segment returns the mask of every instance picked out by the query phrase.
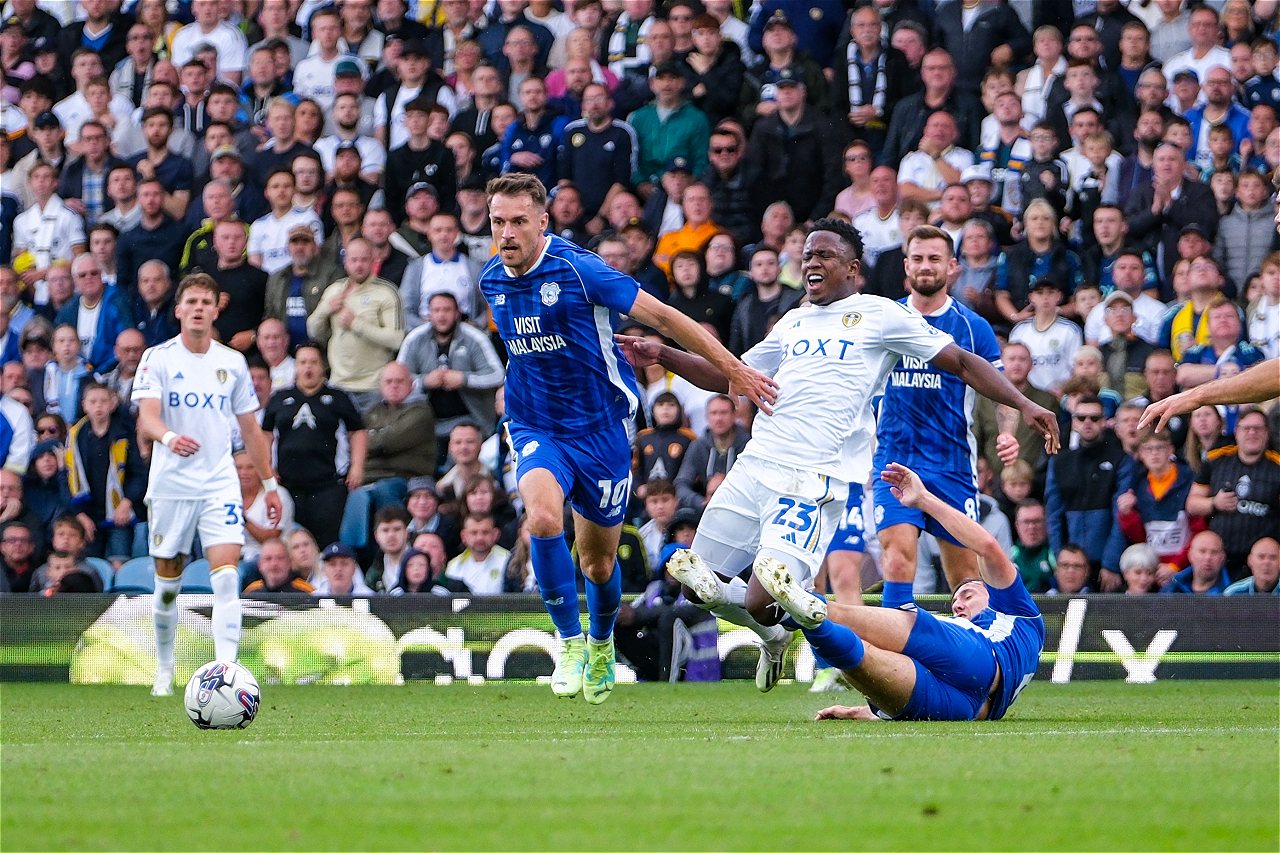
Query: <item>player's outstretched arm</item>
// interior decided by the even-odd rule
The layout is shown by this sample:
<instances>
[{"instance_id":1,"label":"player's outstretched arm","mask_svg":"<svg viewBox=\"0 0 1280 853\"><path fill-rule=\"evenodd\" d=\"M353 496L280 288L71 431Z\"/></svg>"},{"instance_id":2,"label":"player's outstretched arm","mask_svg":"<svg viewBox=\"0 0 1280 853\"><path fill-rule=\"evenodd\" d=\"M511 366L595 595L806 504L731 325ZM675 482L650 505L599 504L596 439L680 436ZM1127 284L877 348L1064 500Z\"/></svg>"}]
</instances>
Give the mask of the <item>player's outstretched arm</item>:
<instances>
[{"instance_id":1,"label":"player's outstretched arm","mask_svg":"<svg viewBox=\"0 0 1280 853\"><path fill-rule=\"evenodd\" d=\"M1013 386L1006 377L986 360L953 343L948 345L931 361L935 365L958 376L977 391L995 402L1004 404L1021 412L1025 422L1044 437L1046 452L1050 454L1058 453L1060 439L1058 423L1055 415L1027 398Z\"/></svg>"},{"instance_id":2,"label":"player's outstretched arm","mask_svg":"<svg viewBox=\"0 0 1280 853\"><path fill-rule=\"evenodd\" d=\"M629 314L638 321L654 328L676 341L688 351L702 357L718 370L728 382L728 393L745 395L766 414L770 414L777 397L777 385L772 378L746 365L736 358L704 328L689 317L677 311L644 291L639 292Z\"/></svg>"},{"instance_id":3,"label":"player's outstretched arm","mask_svg":"<svg viewBox=\"0 0 1280 853\"><path fill-rule=\"evenodd\" d=\"M643 337L615 335L615 341L633 367L639 369L658 364L705 390L728 394L729 384L725 376L704 358L660 344Z\"/></svg>"},{"instance_id":4,"label":"player's outstretched arm","mask_svg":"<svg viewBox=\"0 0 1280 853\"><path fill-rule=\"evenodd\" d=\"M1280 396L1280 358L1273 358L1258 364L1234 376L1212 381L1149 405L1139 420L1138 428L1144 428L1154 420L1156 430L1164 429L1170 419L1178 415L1189 413L1203 405L1219 405L1260 403Z\"/></svg>"},{"instance_id":5,"label":"player's outstretched arm","mask_svg":"<svg viewBox=\"0 0 1280 853\"><path fill-rule=\"evenodd\" d=\"M914 471L897 463L890 463L881 474L881 478L890 485L893 494L903 505L918 509L932 517L963 545L976 553L980 558L979 565L983 580L991 586L1000 589L1008 588L1017 578L1017 570L996 539L977 522L939 499L928 490Z\"/></svg>"}]
</instances>

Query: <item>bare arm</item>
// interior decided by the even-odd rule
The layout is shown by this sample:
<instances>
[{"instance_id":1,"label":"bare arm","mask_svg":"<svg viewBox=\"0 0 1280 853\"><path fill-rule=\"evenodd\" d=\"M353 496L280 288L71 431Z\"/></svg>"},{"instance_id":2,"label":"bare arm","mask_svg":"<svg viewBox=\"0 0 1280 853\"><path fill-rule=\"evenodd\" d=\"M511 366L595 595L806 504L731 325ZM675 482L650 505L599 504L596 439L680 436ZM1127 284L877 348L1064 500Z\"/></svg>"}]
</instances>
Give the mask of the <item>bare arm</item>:
<instances>
[{"instance_id":1,"label":"bare arm","mask_svg":"<svg viewBox=\"0 0 1280 853\"><path fill-rule=\"evenodd\" d=\"M729 388L728 381L723 374L704 358L638 337L616 335L615 340L633 367L637 369L658 364L705 390L727 394Z\"/></svg>"},{"instance_id":2,"label":"bare arm","mask_svg":"<svg viewBox=\"0 0 1280 853\"><path fill-rule=\"evenodd\" d=\"M1152 404L1144 412L1138 424L1140 429L1155 420L1157 429L1164 429L1171 418L1177 415L1191 412L1202 405L1213 404L1242 404L1262 402L1280 396L1280 359L1274 358L1263 362L1235 376L1212 381Z\"/></svg>"},{"instance_id":3,"label":"bare arm","mask_svg":"<svg viewBox=\"0 0 1280 853\"><path fill-rule=\"evenodd\" d=\"M946 346L932 361L934 365L961 378L970 386L994 402L1003 404L1020 411L1026 424L1044 437L1046 453L1053 454L1057 452L1059 445L1059 430L1057 420L1054 414L1032 402L1016 389L1003 374L984 359L952 343Z\"/></svg>"},{"instance_id":4,"label":"bare arm","mask_svg":"<svg viewBox=\"0 0 1280 853\"><path fill-rule=\"evenodd\" d=\"M1194 483L1186 499L1185 508L1188 515L1201 517L1208 516L1213 512L1213 496L1210 492L1210 486L1206 484Z\"/></svg>"},{"instance_id":5,"label":"bare arm","mask_svg":"<svg viewBox=\"0 0 1280 853\"><path fill-rule=\"evenodd\" d=\"M893 493L904 505L918 509L932 517L963 545L979 555L979 566L983 581L997 589L1009 588L1018 578L1017 570L996 539L976 521L943 502L926 489L918 475L904 466L892 462L882 474L882 479L889 483Z\"/></svg>"},{"instance_id":6,"label":"bare arm","mask_svg":"<svg viewBox=\"0 0 1280 853\"><path fill-rule=\"evenodd\" d=\"M777 385L771 378L747 366L737 359L704 328L689 317L677 311L644 291L640 291L630 312L633 318L656 329L676 341L687 350L702 357L719 371L727 381L730 393L745 395L763 411L770 414L777 397Z\"/></svg>"},{"instance_id":7,"label":"bare arm","mask_svg":"<svg viewBox=\"0 0 1280 853\"><path fill-rule=\"evenodd\" d=\"M1216 364L1193 364L1185 363L1178 366L1176 374L1176 378L1178 385L1184 388L1191 388L1200 386L1213 380L1218 369Z\"/></svg>"},{"instance_id":8,"label":"bare arm","mask_svg":"<svg viewBox=\"0 0 1280 853\"><path fill-rule=\"evenodd\" d=\"M346 478L346 482L349 489L357 488L363 483L364 471L367 455L367 431L363 429L353 431L349 434L350 450L350 464Z\"/></svg>"},{"instance_id":9,"label":"bare arm","mask_svg":"<svg viewBox=\"0 0 1280 853\"><path fill-rule=\"evenodd\" d=\"M237 422L240 428L245 447L261 480L266 481L272 479L275 475L271 466L270 447L268 439L256 419L254 412L237 415Z\"/></svg>"}]
</instances>

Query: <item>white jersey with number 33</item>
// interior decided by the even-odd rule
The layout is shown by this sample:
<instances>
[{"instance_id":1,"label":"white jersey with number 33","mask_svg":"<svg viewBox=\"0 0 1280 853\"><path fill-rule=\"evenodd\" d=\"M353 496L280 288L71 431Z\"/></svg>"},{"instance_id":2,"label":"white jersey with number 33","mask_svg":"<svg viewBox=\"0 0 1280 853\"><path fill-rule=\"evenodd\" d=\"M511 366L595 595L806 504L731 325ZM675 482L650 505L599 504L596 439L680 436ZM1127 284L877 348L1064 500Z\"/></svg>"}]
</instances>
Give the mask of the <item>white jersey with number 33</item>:
<instances>
[{"instance_id":1,"label":"white jersey with number 33","mask_svg":"<svg viewBox=\"0 0 1280 853\"><path fill-rule=\"evenodd\" d=\"M875 430L871 399L882 393L887 378L901 356L929 361L953 340L908 307L878 296L856 294L824 306L806 305L794 309L779 319L766 338L742 356L745 363L774 377L780 386L773 416L758 415L753 422L753 436L742 455L823 473L849 483L864 483L870 474Z\"/></svg>"},{"instance_id":2,"label":"white jersey with number 33","mask_svg":"<svg viewBox=\"0 0 1280 853\"><path fill-rule=\"evenodd\" d=\"M199 450L190 457L180 457L158 442L153 445L147 498L196 499L240 492L231 452L234 421L237 415L255 412L259 407L243 354L214 341L206 354L189 351L178 336L145 351L132 390L132 400L154 399L161 400L161 416L167 428L177 434L193 437L199 444Z\"/></svg>"}]
</instances>

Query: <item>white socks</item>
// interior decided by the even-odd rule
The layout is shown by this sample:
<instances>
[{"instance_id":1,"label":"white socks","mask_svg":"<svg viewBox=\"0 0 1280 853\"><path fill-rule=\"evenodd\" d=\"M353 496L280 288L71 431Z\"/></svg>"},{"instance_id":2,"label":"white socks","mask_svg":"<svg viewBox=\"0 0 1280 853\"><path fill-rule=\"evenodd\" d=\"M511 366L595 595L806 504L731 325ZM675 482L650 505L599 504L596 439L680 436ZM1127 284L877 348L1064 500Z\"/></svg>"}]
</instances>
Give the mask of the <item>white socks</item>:
<instances>
[{"instance_id":1,"label":"white socks","mask_svg":"<svg viewBox=\"0 0 1280 853\"><path fill-rule=\"evenodd\" d=\"M155 578L155 589L153 595L153 623L155 634L158 670L171 676L174 670L174 649L177 621L176 597L181 585L180 578L165 578L158 575Z\"/></svg>"},{"instance_id":2,"label":"white socks","mask_svg":"<svg viewBox=\"0 0 1280 853\"><path fill-rule=\"evenodd\" d=\"M230 662L236 661L241 630L242 616L239 594L239 578L237 566L227 565L214 568L211 573L211 585L214 591L214 602L212 612L212 618L216 660Z\"/></svg>"},{"instance_id":3,"label":"white socks","mask_svg":"<svg viewBox=\"0 0 1280 853\"><path fill-rule=\"evenodd\" d=\"M724 592L724 601L709 608L710 612L726 621L746 627L755 633L765 642L776 642L783 631L779 626L764 626L757 622L745 608L747 585L740 577L734 577L721 585Z\"/></svg>"}]
</instances>

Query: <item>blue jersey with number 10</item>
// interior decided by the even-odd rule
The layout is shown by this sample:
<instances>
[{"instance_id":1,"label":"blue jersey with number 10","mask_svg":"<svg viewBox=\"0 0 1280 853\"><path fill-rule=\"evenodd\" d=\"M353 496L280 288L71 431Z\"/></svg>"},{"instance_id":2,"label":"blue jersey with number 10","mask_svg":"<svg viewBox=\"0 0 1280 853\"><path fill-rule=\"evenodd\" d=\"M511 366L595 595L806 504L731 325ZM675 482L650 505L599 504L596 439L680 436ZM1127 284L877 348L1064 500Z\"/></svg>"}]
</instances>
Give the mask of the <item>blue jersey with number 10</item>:
<instances>
[{"instance_id":1,"label":"blue jersey with number 10","mask_svg":"<svg viewBox=\"0 0 1280 853\"><path fill-rule=\"evenodd\" d=\"M926 472L939 471L976 477L977 446L972 427L977 393L960 378L920 359L904 356L889 376L879 405L875 467L878 472L893 461L920 471L928 483ZM957 345L987 360L998 369L1002 369L999 344L988 322L963 304L949 297L941 310L925 317L929 324L952 335Z\"/></svg>"},{"instance_id":2,"label":"blue jersey with number 10","mask_svg":"<svg viewBox=\"0 0 1280 853\"><path fill-rule=\"evenodd\" d=\"M613 316L632 310L639 288L634 279L607 266L598 256L554 235L546 235L544 249L525 275L513 276L502 263L500 254L492 257L481 272L480 285L509 354L505 402L508 415L516 422L555 436L579 436L612 429L635 415L640 395L633 370L613 340Z\"/></svg>"}]
</instances>

